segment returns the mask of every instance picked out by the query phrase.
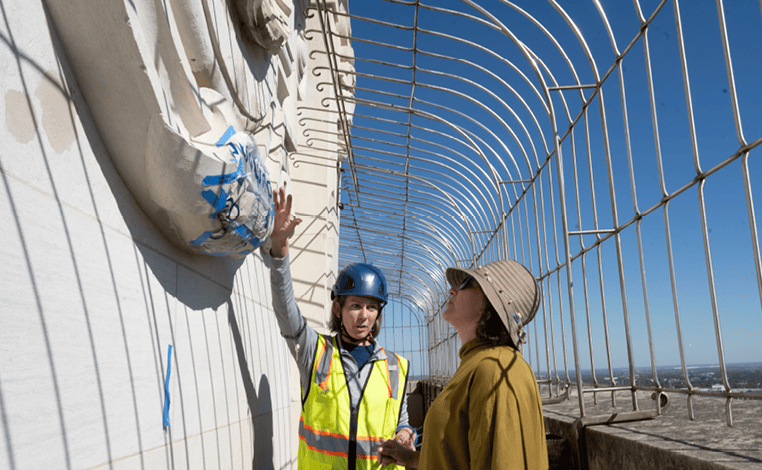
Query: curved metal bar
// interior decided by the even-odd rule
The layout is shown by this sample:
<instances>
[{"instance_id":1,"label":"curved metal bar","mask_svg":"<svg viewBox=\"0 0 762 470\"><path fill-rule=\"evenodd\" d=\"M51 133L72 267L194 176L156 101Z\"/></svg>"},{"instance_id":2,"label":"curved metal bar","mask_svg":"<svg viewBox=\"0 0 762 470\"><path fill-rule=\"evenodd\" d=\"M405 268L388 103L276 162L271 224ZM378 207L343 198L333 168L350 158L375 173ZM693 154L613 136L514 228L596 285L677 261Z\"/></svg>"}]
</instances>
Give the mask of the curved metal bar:
<instances>
[{"instance_id":1,"label":"curved metal bar","mask_svg":"<svg viewBox=\"0 0 762 470\"><path fill-rule=\"evenodd\" d=\"M437 159L431 160L410 156L406 157L411 160L417 160L423 162L450 168L446 163L457 165L463 168L480 181L482 179L477 177L472 170L462 163L460 160L452 158L443 153L438 153L420 148L415 147L408 143L408 147L418 152L434 156ZM426 140L410 136L410 140L423 143L427 145L436 147L447 150L454 153L462 159L470 162L485 176L489 178L489 176L477 163L466 155L432 140ZM440 134L433 130L413 125L410 127L446 138L463 145L468 145L453 136ZM400 137L400 135L385 131L380 131L384 134ZM391 152L379 152L388 155L397 155ZM445 163L440 163L439 159L445 160ZM355 124L354 128L362 128ZM515 191L514 189L514 197L518 197ZM474 135L481 143L483 141ZM365 139L374 142L378 142L371 139ZM492 188L497 191L497 187ZM484 189L488 189L486 185Z\"/></svg>"},{"instance_id":2,"label":"curved metal bar","mask_svg":"<svg viewBox=\"0 0 762 470\"><path fill-rule=\"evenodd\" d=\"M392 238L404 238L411 242L416 243L419 248L422 248L426 256L420 257L425 261L416 261L422 264L426 264L426 266L421 266L426 269L428 273L441 271L442 273L447 268L442 262L441 254L435 253L433 248L423 243L419 240L409 237L404 237L396 233L366 228L363 230L367 233L373 233L377 235L383 235L383 237L378 237L377 246L389 246L392 250L397 247L389 242ZM430 274L434 282L441 282L442 278L435 278ZM405 257L413 259L408 250Z\"/></svg>"},{"instance_id":3,"label":"curved metal bar","mask_svg":"<svg viewBox=\"0 0 762 470\"><path fill-rule=\"evenodd\" d=\"M420 177L429 179L435 181L442 182L441 178L453 181L454 186L443 182L448 188L452 188L459 196L459 200L463 201L463 204L473 208L474 212L483 214L483 217L476 219L486 229L490 224L486 221L490 220L487 210L491 213L491 219L497 221L499 216L493 212L490 201L486 196L491 196L491 193L484 194L480 188L470 178L454 169L443 164L435 160L429 160L420 158L410 157L410 160L419 161L428 165L440 166L444 169L448 168L460 178L457 178L446 173L432 170L422 170L421 173L431 173L435 178L421 175ZM470 182L481 198L485 202L486 209L480 205L476 205L477 198L465 183ZM459 162L452 160L453 163L464 167L477 181L482 182L471 170L463 165ZM460 186L467 194L455 188L455 186ZM495 203L494 198L490 198L492 203Z\"/></svg>"},{"instance_id":4,"label":"curved metal bar","mask_svg":"<svg viewBox=\"0 0 762 470\"><path fill-rule=\"evenodd\" d=\"M318 9L317 16L319 19L323 36L325 49L328 53L333 89L337 108L339 111L339 121L344 137L344 141L350 163L354 162L346 111L343 101L339 98L342 94L337 86L340 82L339 75L339 68L335 58L334 41L328 38L332 35L329 21L322 16L321 11L326 13L330 11L326 4L326 0L316 0ZM350 164L350 171L357 191L357 178Z\"/></svg>"},{"instance_id":5,"label":"curved metal bar","mask_svg":"<svg viewBox=\"0 0 762 470\"><path fill-rule=\"evenodd\" d=\"M453 226L455 230L452 232L454 235L453 240L457 239L457 232L463 233L467 227L462 225L456 220L457 227ZM450 207L454 209L459 209L459 207L450 200L444 199L448 203L445 207ZM384 172L374 176L378 178L388 177L392 174L388 172ZM425 204L433 209L439 211L441 214L441 206L437 206L433 204ZM461 210L460 216L460 220L466 221L469 218L464 215ZM385 201L379 202L379 207L383 207L388 203ZM419 181L426 181L425 179L418 177ZM388 194L384 197L388 198L392 195ZM367 199L372 197L369 194L366 198ZM471 241L470 237L468 241Z\"/></svg>"},{"instance_id":6,"label":"curved metal bar","mask_svg":"<svg viewBox=\"0 0 762 470\"><path fill-rule=\"evenodd\" d=\"M417 218L414 220L418 220L425 224L427 229L431 230L438 234L446 233L450 236L446 237L442 236L442 238L452 250L455 248L460 248L463 246L452 242L457 240L457 230L451 230L458 228L451 225L448 227L443 224L443 219L437 215L440 215L432 211L427 211L422 209L421 212L427 213L431 215L431 222L423 218ZM461 252L461 257L466 255L465 251ZM445 222L449 223L449 220L445 219ZM453 257L453 261L458 258Z\"/></svg>"},{"instance_id":7,"label":"curved metal bar","mask_svg":"<svg viewBox=\"0 0 762 470\"><path fill-rule=\"evenodd\" d=\"M446 252L439 252L438 247L436 244L432 246L424 243L417 238L411 237L404 234L393 232L384 231L376 229L364 228L365 231L382 235L386 237L399 238L415 244L424 250L433 264L435 264L437 268L443 272L447 266L441 262L447 259ZM430 270L433 266L429 266ZM425 235L422 232L421 235Z\"/></svg>"},{"instance_id":8,"label":"curved metal bar","mask_svg":"<svg viewBox=\"0 0 762 470\"><path fill-rule=\"evenodd\" d=\"M441 235L439 229L425 219L411 213L409 216L414 224L406 230L412 234L426 238L430 238L434 242L440 242L425 246L433 250L441 244L448 249L446 253L440 252L437 258L443 265L446 260L455 261L458 257L455 252L450 240ZM381 216L388 215L389 211L379 210L374 210L372 214L368 214L369 217L375 214ZM417 224L424 225L421 230L417 230ZM357 225L345 225L350 228L357 227ZM439 238L432 236L431 232L439 236ZM364 226L362 230L368 230Z\"/></svg>"},{"instance_id":9,"label":"curved metal bar","mask_svg":"<svg viewBox=\"0 0 762 470\"><path fill-rule=\"evenodd\" d=\"M394 266L377 262L373 262L375 266L382 270L382 272L386 272L385 276L389 277L388 273L397 272L406 274L417 281L417 285L420 286L422 291L428 293L431 300L438 298L441 294L432 290L430 284L423 281L423 279L413 273L400 270ZM386 251L371 249L364 250L367 252L383 255L387 258L394 253L391 251ZM434 278L430 271L424 270L435 282L433 283L435 287L439 287L438 279ZM424 266L417 258L406 257L406 259L416 263L423 268ZM373 246L379 246L377 243ZM391 291L390 294L394 294Z\"/></svg>"},{"instance_id":10,"label":"curved metal bar","mask_svg":"<svg viewBox=\"0 0 762 470\"><path fill-rule=\"evenodd\" d=\"M415 151L438 157L434 159L427 159L410 155L406 156L406 160L419 162L427 165L431 165L445 169L449 169L457 174L464 180L460 183L464 190L468 190L466 182L471 183L474 188L487 203L487 198L480 188L465 175L454 169L447 164L459 166L469 173L478 182L484 183L484 180L477 175L472 169L466 166L463 162L441 153L437 153L413 146L409 143L407 147ZM490 178L489 174L473 160L467 156L452 149L447 149L460 156L465 160L473 164L474 168L480 171L484 177ZM383 151L366 147L362 147L356 146L357 149L376 153L387 156L397 156L401 157L403 155L389 151ZM447 177L454 181L458 180L441 172L437 172L421 167L421 172L428 172ZM432 141L426 141L422 139L410 139L435 146L443 146ZM367 156L363 156L366 160L377 162L382 162L383 160ZM497 192L498 186L493 186L490 188L487 184L483 184L484 189L488 191L491 189ZM365 140L370 143L375 142L381 142L368 138L357 138L357 140ZM492 203L496 204L495 198L492 198ZM494 211L492 216L496 218ZM451 136L445 136L451 138Z\"/></svg>"},{"instance_id":11,"label":"curved metal bar","mask_svg":"<svg viewBox=\"0 0 762 470\"><path fill-rule=\"evenodd\" d=\"M464 221L468 220L465 215L459 206L455 202L448 194L438 190L446 199L448 199L459 212ZM425 183L435 187L434 185L433 185L425 179L413 175L407 174L408 175L402 174L400 175L409 178L414 178ZM474 244L473 236L469 230L469 237L471 241L472 249L473 252ZM384 171L390 174L395 174L395 172L391 170ZM468 139L467 135L461 134L463 135ZM471 142L475 147L475 143Z\"/></svg>"},{"instance_id":12,"label":"curved metal bar","mask_svg":"<svg viewBox=\"0 0 762 470\"><path fill-rule=\"evenodd\" d=\"M468 137L469 133L465 130L436 115L416 110L411 110L410 112L415 115L419 115L447 125L466 137L470 142L471 146L477 154L479 154L493 173L492 177L495 181L499 181L495 176L495 171L489 160L484 155L474 143L473 140ZM491 133L486 127L464 114L460 113L462 117L466 117L473 122L476 123L484 129ZM371 104L367 101L363 102L359 100L355 100L356 103ZM392 106L388 106L389 109L399 110L398 107ZM438 107L441 107L432 103L423 103ZM379 103L375 103L376 105L385 106L385 104ZM510 151L503 145L504 149L510 154ZM492 135L499 141L501 140L494 134ZM496 182L495 188L499 191L499 188ZM518 167L514 159L514 163L518 171ZM455 110L450 109L450 111L457 113ZM502 162L502 158L498 161Z\"/></svg>"}]
</instances>

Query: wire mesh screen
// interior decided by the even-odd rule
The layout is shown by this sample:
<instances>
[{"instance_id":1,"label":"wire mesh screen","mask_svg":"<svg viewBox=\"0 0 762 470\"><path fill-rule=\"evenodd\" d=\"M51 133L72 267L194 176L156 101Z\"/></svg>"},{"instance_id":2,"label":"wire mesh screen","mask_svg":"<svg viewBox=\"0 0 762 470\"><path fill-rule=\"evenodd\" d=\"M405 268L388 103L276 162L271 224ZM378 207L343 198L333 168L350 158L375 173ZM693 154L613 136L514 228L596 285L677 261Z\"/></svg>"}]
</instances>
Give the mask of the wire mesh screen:
<instances>
[{"instance_id":1,"label":"wire mesh screen","mask_svg":"<svg viewBox=\"0 0 762 470\"><path fill-rule=\"evenodd\" d=\"M459 338L441 316L450 289L443 276L446 266L469 267L508 257L525 264L539 280L544 296L524 350L547 399L563 397L568 389L577 391L581 415L585 416L585 393L623 394L638 411L637 390L685 394L690 405L693 395L712 395L728 399L727 421L732 425L732 398L762 398L760 335L762 331L762 276L754 199L758 179L762 120L761 56L762 13L756 1L499 1L364 1L337 4L320 0L311 9L324 26L309 33L324 36L331 64L313 78L334 85L338 113L324 112L324 121L338 122L347 155L340 155L341 265L360 260L378 265L388 276L393 302L385 311L383 342L412 357L413 375L446 381L458 366Z\"/></svg>"}]
</instances>

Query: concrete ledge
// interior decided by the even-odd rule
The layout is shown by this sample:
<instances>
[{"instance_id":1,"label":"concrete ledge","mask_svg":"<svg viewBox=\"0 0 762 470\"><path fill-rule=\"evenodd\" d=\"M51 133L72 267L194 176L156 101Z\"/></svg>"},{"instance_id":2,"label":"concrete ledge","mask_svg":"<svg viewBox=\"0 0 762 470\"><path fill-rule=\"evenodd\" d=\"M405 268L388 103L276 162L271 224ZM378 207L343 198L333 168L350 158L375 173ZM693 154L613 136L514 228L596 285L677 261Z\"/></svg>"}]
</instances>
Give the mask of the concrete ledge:
<instances>
[{"instance_id":1,"label":"concrete ledge","mask_svg":"<svg viewBox=\"0 0 762 470\"><path fill-rule=\"evenodd\" d=\"M659 417L642 421L584 427L580 435L580 460L582 469L716 469L762 469L762 402L758 400L732 400L733 428L726 425L726 399L706 397L693 397L695 421L688 420L687 396L671 394L669 408ZM544 406L546 433L565 437L571 445L570 461L564 468L576 468L575 422L579 415L578 397L573 394L569 401L558 404ZM585 400L586 416L607 415L631 411L630 393L617 394L617 407L611 407L611 393L600 393L596 405L591 396ZM638 393L639 410L656 409L648 393Z\"/></svg>"}]
</instances>

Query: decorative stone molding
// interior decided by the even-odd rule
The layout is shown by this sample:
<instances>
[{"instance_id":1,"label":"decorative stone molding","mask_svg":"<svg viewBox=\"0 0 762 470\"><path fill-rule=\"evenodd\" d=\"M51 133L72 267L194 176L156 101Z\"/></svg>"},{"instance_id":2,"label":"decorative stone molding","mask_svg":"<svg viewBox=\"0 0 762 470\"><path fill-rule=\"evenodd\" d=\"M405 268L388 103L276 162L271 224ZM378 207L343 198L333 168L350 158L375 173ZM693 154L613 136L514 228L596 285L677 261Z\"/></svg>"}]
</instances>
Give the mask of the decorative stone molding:
<instances>
[{"instance_id":1,"label":"decorative stone molding","mask_svg":"<svg viewBox=\"0 0 762 470\"><path fill-rule=\"evenodd\" d=\"M233 0L240 21L239 26L244 38L253 41L270 54L277 55L290 35L289 19L294 9L294 5L291 0Z\"/></svg>"}]
</instances>

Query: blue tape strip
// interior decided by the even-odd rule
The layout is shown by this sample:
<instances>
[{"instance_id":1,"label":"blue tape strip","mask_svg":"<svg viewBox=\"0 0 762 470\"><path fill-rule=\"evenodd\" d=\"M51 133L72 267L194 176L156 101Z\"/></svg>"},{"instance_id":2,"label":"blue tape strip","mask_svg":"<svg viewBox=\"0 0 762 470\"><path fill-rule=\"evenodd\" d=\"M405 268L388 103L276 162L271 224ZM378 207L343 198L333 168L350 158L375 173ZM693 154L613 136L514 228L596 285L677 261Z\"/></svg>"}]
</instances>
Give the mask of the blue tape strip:
<instances>
[{"instance_id":1,"label":"blue tape strip","mask_svg":"<svg viewBox=\"0 0 762 470\"><path fill-rule=\"evenodd\" d=\"M218 212L224 208L230 193L225 191L223 188L220 188L220 193L218 196L213 190L205 190L200 193L205 200Z\"/></svg>"},{"instance_id":2,"label":"blue tape strip","mask_svg":"<svg viewBox=\"0 0 762 470\"><path fill-rule=\"evenodd\" d=\"M203 180L203 184L206 186L229 184L238 179L243 173L243 159L238 164L237 170L232 173L216 175L210 175L206 176Z\"/></svg>"},{"instance_id":3,"label":"blue tape strip","mask_svg":"<svg viewBox=\"0 0 762 470\"><path fill-rule=\"evenodd\" d=\"M236 227L234 231L244 240L246 240L252 237L253 235L251 231L244 225L238 225L240 226Z\"/></svg>"},{"instance_id":4,"label":"blue tape strip","mask_svg":"<svg viewBox=\"0 0 762 470\"><path fill-rule=\"evenodd\" d=\"M215 144L218 148L219 147L223 146L236 132L232 126L230 126L223 134L220 138Z\"/></svg>"},{"instance_id":5,"label":"blue tape strip","mask_svg":"<svg viewBox=\"0 0 762 470\"><path fill-rule=\"evenodd\" d=\"M191 244L197 246L201 245L205 241L210 238L213 232L211 231L207 231L203 233L202 233L197 239L190 241Z\"/></svg>"},{"instance_id":6,"label":"blue tape strip","mask_svg":"<svg viewBox=\"0 0 762 470\"><path fill-rule=\"evenodd\" d=\"M163 415L163 425L166 427L170 427L169 415L170 397L169 387L171 370L171 359L172 347L171 343L168 347L167 370L165 382L164 402Z\"/></svg>"},{"instance_id":7,"label":"blue tape strip","mask_svg":"<svg viewBox=\"0 0 762 470\"><path fill-rule=\"evenodd\" d=\"M237 170L236 172L227 174L217 175L209 175L204 178L203 183L206 186L220 185L224 184L228 184L236 180L239 174Z\"/></svg>"}]
</instances>

